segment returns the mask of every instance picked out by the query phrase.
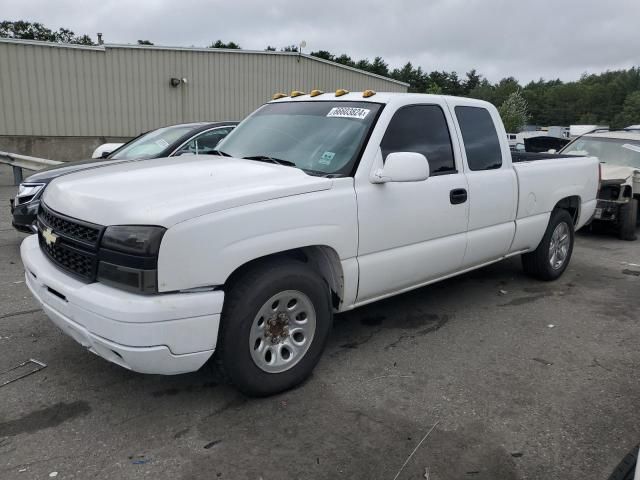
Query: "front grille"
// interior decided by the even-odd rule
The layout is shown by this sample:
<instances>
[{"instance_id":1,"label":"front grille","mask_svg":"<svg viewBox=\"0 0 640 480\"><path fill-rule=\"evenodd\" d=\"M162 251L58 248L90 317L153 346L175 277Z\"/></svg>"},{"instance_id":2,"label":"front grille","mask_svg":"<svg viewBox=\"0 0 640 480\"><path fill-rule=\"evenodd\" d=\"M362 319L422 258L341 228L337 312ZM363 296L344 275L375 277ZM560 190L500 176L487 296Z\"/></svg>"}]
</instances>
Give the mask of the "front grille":
<instances>
[{"instance_id":1,"label":"front grille","mask_svg":"<svg viewBox=\"0 0 640 480\"><path fill-rule=\"evenodd\" d=\"M58 214L43 206L39 215L42 221L56 232L64 235L72 239L96 245L100 234L100 227L96 225L90 225L85 222L80 222Z\"/></svg>"},{"instance_id":2,"label":"front grille","mask_svg":"<svg viewBox=\"0 0 640 480\"><path fill-rule=\"evenodd\" d=\"M95 281L98 259L98 246L101 234L104 227L79 220L60 214L50 209L42 203L38 216L38 237L42 251L55 263L62 268L86 280Z\"/></svg>"},{"instance_id":3,"label":"front grille","mask_svg":"<svg viewBox=\"0 0 640 480\"><path fill-rule=\"evenodd\" d=\"M49 245L43 240L41 235L41 246L51 259L66 269L90 280L93 276L94 270L94 262L95 256L90 254L72 249L63 244L57 245Z\"/></svg>"}]
</instances>

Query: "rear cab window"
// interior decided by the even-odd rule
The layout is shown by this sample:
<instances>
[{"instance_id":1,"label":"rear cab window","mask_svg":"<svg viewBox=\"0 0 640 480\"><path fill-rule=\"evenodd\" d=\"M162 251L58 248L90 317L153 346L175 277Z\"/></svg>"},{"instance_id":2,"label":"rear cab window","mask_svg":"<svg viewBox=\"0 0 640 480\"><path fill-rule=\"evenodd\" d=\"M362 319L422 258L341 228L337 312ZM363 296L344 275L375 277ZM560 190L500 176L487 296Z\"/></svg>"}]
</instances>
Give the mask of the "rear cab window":
<instances>
[{"instance_id":1,"label":"rear cab window","mask_svg":"<svg viewBox=\"0 0 640 480\"><path fill-rule=\"evenodd\" d=\"M502 167L502 153L499 138L491 115L487 109L481 107L463 106L455 106L455 114L461 131L469 169L475 171L498 169Z\"/></svg>"},{"instance_id":2,"label":"rear cab window","mask_svg":"<svg viewBox=\"0 0 640 480\"><path fill-rule=\"evenodd\" d=\"M445 115L441 107L437 105L409 105L400 108L396 111L389 124L380 145L384 162L389 153L400 152L413 152L422 154L427 158L431 176L456 173L455 163L451 139Z\"/></svg>"}]
</instances>

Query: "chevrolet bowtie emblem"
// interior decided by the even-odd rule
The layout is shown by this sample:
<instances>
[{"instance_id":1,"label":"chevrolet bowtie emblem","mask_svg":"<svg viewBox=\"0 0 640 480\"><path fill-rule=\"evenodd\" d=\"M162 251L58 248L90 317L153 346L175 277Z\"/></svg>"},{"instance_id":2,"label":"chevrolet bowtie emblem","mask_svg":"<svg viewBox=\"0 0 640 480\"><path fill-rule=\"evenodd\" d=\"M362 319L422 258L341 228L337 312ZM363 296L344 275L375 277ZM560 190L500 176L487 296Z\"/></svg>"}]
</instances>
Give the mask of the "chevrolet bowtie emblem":
<instances>
[{"instance_id":1,"label":"chevrolet bowtie emblem","mask_svg":"<svg viewBox=\"0 0 640 480\"><path fill-rule=\"evenodd\" d=\"M54 234L51 228L47 228L42 231L42 236L48 246L54 245L58 238L58 236Z\"/></svg>"}]
</instances>

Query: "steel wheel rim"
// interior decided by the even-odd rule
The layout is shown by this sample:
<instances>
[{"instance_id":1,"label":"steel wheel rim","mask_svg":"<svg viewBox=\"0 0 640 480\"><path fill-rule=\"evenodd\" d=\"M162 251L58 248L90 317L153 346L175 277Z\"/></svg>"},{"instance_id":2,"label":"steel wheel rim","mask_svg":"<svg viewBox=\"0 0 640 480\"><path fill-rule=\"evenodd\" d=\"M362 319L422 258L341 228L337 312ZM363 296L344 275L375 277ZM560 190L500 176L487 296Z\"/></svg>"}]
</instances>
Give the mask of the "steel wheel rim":
<instances>
[{"instance_id":1,"label":"steel wheel rim","mask_svg":"<svg viewBox=\"0 0 640 480\"><path fill-rule=\"evenodd\" d=\"M571 240L569 225L565 222L560 222L555 228L551 237L549 249L549 263L554 270L560 269L565 263L567 259Z\"/></svg>"},{"instance_id":2,"label":"steel wheel rim","mask_svg":"<svg viewBox=\"0 0 640 480\"><path fill-rule=\"evenodd\" d=\"M264 303L253 320L249 340L249 347L252 359L257 367L268 373L279 373L289 370L302 360L310 347L314 337L316 328L316 313L313 304L307 295L297 290L287 290L274 295Z\"/></svg>"}]
</instances>

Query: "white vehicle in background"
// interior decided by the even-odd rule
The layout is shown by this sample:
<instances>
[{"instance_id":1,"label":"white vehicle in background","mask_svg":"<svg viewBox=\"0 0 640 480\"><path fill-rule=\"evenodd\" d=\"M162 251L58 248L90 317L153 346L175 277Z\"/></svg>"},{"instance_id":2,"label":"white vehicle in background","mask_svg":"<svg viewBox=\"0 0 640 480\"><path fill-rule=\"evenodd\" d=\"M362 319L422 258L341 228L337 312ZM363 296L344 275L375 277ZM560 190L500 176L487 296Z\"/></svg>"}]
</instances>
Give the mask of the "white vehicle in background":
<instances>
[{"instance_id":1,"label":"white vehicle in background","mask_svg":"<svg viewBox=\"0 0 640 480\"><path fill-rule=\"evenodd\" d=\"M520 254L525 272L542 280L555 280L567 269L572 253L575 232L594 215L598 182L598 161L594 158L532 154L512 157L500 117L494 105L478 100L433 95L365 92L351 93L340 90L334 94L316 91L280 98L259 108L216 147L219 156L190 156L108 166L56 178L44 192L37 234L26 238L21 247L27 285L52 321L89 350L121 366L143 373L174 374L197 370L213 356L237 387L250 395L266 395L289 389L307 378L319 360L328 338L334 313L349 310Z\"/></svg>"},{"instance_id":2,"label":"white vehicle in background","mask_svg":"<svg viewBox=\"0 0 640 480\"><path fill-rule=\"evenodd\" d=\"M96 159L105 158L114 151L125 144L123 143L106 143L97 147L92 154L91 158Z\"/></svg>"},{"instance_id":3,"label":"white vehicle in background","mask_svg":"<svg viewBox=\"0 0 640 480\"><path fill-rule=\"evenodd\" d=\"M609 223L617 229L620 238L626 240L636 240L636 227L640 219L638 205L640 198L640 131L626 130L597 132L584 135L574 140L559 152L570 155L588 155L598 157L601 162L601 185L598 197L598 203L593 221Z\"/></svg>"},{"instance_id":4,"label":"white vehicle in background","mask_svg":"<svg viewBox=\"0 0 640 480\"><path fill-rule=\"evenodd\" d=\"M587 125L585 124L581 125L575 124L577 125L570 125L569 130L569 138L575 138L591 132L602 131L608 130L609 128L608 126L591 124L593 125Z\"/></svg>"}]
</instances>

